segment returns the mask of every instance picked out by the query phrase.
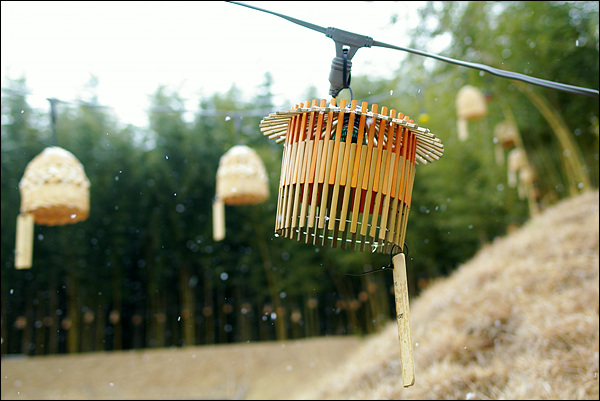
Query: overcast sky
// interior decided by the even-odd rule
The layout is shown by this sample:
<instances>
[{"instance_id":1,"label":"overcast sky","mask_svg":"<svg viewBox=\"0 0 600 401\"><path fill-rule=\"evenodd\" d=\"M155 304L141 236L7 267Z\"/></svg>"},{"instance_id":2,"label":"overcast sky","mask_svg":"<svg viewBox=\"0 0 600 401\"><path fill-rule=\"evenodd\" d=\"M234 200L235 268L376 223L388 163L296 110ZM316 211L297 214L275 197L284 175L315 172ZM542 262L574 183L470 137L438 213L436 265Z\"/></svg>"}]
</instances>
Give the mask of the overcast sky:
<instances>
[{"instance_id":1,"label":"overcast sky","mask_svg":"<svg viewBox=\"0 0 600 401\"><path fill-rule=\"evenodd\" d=\"M224 93L235 83L247 98L254 96L267 71L273 75L275 100L278 105L288 107L302 100L308 87L315 86L321 98L329 98L329 72L335 52L334 41L323 34L306 28L274 15L227 2L195 1L106 2L1 1L1 52L2 88L6 77L14 79L24 76L30 91L28 101L33 108L49 109L48 96L69 102L86 97L85 86L93 75L100 81L97 90L99 103L112 107L121 123L147 126L148 97L161 85L166 85L190 101L188 108L193 112L199 99L217 92ZM250 1L245 3L324 27L332 27L371 37L377 41L408 47L410 39L406 32L418 23L416 10L425 2L357 1L344 2L330 1ZM360 48L352 59L352 74L389 78L407 53L378 47ZM394 13L398 13L398 23L390 24L390 18Z\"/></svg>"}]
</instances>

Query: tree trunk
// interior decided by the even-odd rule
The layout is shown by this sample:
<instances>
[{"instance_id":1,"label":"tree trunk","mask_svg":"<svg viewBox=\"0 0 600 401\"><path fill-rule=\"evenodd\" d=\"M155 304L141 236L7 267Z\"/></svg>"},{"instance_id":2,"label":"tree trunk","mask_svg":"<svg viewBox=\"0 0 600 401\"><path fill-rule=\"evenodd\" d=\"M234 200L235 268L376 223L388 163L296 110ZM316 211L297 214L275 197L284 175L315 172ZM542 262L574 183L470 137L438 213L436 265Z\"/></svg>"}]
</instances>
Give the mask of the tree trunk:
<instances>
[{"instance_id":1,"label":"tree trunk","mask_svg":"<svg viewBox=\"0 0 600 401\"><path fill-rule=\"evenodd\" d=\"M215 334L214 329L215 325L214 318L214 310L213 293L211 271L206 271L204 279L204 301L203 314L205 321L205 344L214 344L215 340Z\"/></svg>"},{"instance_id":2,"label":"tree trunk","mask_svg":"<svg viewBox=\"0 0 600 401\"><path fill-rule=\"evenodd\" d=\"M562 155L561 160L563 161L565 173L567 177L567 185L571 195L575 195L584 190L592 188L590 180L585 168L580 151L567 125L562 118L559 112L553 109L552 105L542 96L537 94L526 84L521 82L515 81L515 83L521 92L525 94L546 120L555 134L562 149Z\"/></svg>"},{"instance_id":3,"label":"tree trunk","mask_svg":"<svg viewBox=\"0 0 600 401\"><path fill-rule=\"evenodd\" d=\"M94 351L101 351L105 350L105 338L106 316L106 309L101 299L96 309L96 313L95 322L96 322L95 329L95 338Z\"/></svg>"},{"instance_id":4,"label":"tree trunk","mask_svg":"<svg viewBox=\"0 0 600 401\"><path fill-rule=\"evenodd\" d=\"M50 291L49 292L49 306L48 315L51 320L50 323L48 339L48 345L47 350L48 354L57 354L59 351L59 317L57 313L59 307L58 290L58 285L55 271L51 275L51 280L49 284Z\"/></svg>"},{"instance_id":5,"label":"tree trunk","mask_svg":"<svg viewBox=\"0 0 600 401\"><path fill-rule=\"evenodd\" d=\"M67 292L67 315L69 319L69 324L67 332L67 353L75 353L79 352L80 342L80 330L81 326L80 321L79 292L79 284L75 276L71 273L67 272L66 288Z\"/></svg>"},{"instance_id":6,"label":"tree trunk","mask_svg":"<svg viewBox=\"0 0 600 401\"><path fill-rule=\"evenodd\" d=\"M122 337L123 326L122 325L122 304L121 281L119 269L112 267L112 288L113 298L112 319L111 323L113 324L113 350L120 350L123 348Z\"/></svg>"},{"instance_id":7,"label":"tree trunk","mask_svg":"<svg viewBox=\"0 0 600 401\"><path fill-rule=\"evenodd\" d=\"M194 325L195 312L193 291L190 284L191 280L190 268L188 264L184 263L179 269L180 304L181 304L180 314L182 321L181 320L183 343L184 346L190 346L195 344L195 323Z\"/></svg>"},{"instance_id":8,"label":"tree trunk","mask_svg":"<svg viewBox=\"0 0 600 401\"><path fill-rule=\"evenodd\" d=\"M272 262L269 249L263 230L263 226L259 220L257 209L253 209L251 214L253 219L253 226L256 230L256 234L254 238L262 260L267 282L273 308L276 314L282 314L275 319L276 336L277 340L285 340L287 336L286 331L284 315L284 310L281 304L281 300L279 296L276 276L274 275Z\"/></svg>"}]
</instances>

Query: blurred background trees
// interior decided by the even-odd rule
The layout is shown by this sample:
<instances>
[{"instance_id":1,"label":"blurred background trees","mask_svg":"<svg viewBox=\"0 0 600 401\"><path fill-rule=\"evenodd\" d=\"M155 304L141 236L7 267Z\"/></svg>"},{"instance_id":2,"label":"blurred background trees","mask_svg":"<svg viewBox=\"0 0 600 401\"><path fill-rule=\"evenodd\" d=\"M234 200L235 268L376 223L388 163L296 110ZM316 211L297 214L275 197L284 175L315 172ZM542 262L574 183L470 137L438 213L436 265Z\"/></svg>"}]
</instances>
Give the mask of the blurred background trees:
<instances>
[{"instance_id":1,"label":"blurred background trees","mask_svg":"<svg viewBox=\"0 0 600 401\"><path fill-rule=\"evenodd\" d=\"M108 108L98 105L90 83L91 96L76 104L57 102L56 135L54 139L48 111L29 108L25 77L2 88L1 207L2 354L46 354L255 341L342 334L359 335L372 333L394 316L391 274L375 273L357 277L349 275L387 266L390 256L309 246L273 236L282 147L262 136L257 125L266 114L292 105L274 105L270 90L271 76L266 72L260 94L246 103L237 87L198 100L198 110L186 110L178 94L165 87L157 88L149 114L150 127L120 126ZM438 162L418 167L407 233L409 288L413 297L433 279L450 273L484 244L522 224L534 213L567 197L598 186L598 99L534 86L410 54L390 80L375 80L354 71L353 98L394 108L431 130L445 144L445 154ZM449 43L444 56L588 88L598 88L598 2L429 2L421 11L422 22L412 36L411 48L427 50L427 44L438 36ZM14 268L15 225L20 203L18 184L28 162L49 145L65 147L81 161L91 182L89 219L71 226L35 227L33 268L20 271ZM220 157L235 144L246 144L258 152L269 173L271 198L260 205L226 207L227 238L217 243L212 240L212 203L215 193L215 177ZM468 123L469 138L457 138L456 93L467 84L484 93L488 112L484 118ZM509 154L518 147L523 150L534 173L528 194L509 181ZM502 148L494 129L507 119L518 128L518 142ZM306 100L325 96L308 87Z\"/></svg>"}]
</instances>

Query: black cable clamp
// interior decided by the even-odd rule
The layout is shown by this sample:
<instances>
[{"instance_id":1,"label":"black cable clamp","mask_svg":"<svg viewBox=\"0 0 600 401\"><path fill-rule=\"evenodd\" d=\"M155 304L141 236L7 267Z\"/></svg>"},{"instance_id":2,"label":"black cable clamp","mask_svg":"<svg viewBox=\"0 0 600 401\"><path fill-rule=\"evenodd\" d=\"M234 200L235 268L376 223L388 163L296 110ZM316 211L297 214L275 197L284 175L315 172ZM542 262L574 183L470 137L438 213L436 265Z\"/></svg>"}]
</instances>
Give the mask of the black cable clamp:
<instances>
[{"instance_id":1,"label":"black cable clamp","mask_svg":"<svg viewBox=\"0 0 600 401\"><path fill-rule=\"evenodd\" d=\"M334 40L336 48L336 55L332 61L329 79L330 85L330 89L329 94L335 98L342 89L350 87L352 59L358 49L362 47L371 47L373 43L373 38L366 36L357 34L332 27L328 27L325 32L326 36Z\"/></svg>"}]
</instances>

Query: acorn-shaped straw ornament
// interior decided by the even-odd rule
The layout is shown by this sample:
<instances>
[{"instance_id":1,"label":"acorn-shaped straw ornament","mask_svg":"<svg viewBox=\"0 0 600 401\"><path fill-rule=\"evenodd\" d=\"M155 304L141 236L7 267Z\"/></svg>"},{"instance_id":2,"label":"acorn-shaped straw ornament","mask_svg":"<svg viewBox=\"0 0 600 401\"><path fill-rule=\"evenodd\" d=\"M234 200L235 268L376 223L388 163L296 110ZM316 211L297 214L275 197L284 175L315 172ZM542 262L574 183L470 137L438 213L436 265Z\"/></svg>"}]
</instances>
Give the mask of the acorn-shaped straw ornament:
<instances>
[{"instance_id":1,"label":"acorn-shaped straw ornament","mask_svg":"<svg viewBox=\"0 0 600 401\"><path fill-rule=\"evenodd\" d=\"M268 178L264 164L256 152L248 146L242 145L236 145L229 149L220 159L216 177L216 195L213 205L213 237L215 241L221 241L225 236L225 222L224 205L250 205L264 202L269 196Z\"/></svg>"},{"instance_id":2,"label":"acorn-shaped straw ornament","mask_svg":"<svg viewBox=\"0 0 600 401\"><path fill-rule=\"evenodd\" d=\"M35 224L50 226L72 224L87 219L90 207L89 193L90 183L80 162L72 153L58 146L46 148L27 165L23 176L19 184L21 199L20 213L17 219L17 226L15 256L15 265L16 269L30 268L32 264L33 238L33 229Z\"/></svg>"},{"instance_id":3,"label":"acorn-shaped straw ornament","mask_svg":"<svg viewBox=\"0 0 600 401\"><path fill-rule=\"evenodd\" d=\"M504 151L509 150L520 144L518 129L515 123L509 120L504 120L496 125L494 129L495 157L498 165L502 165L504 162Z\"/></svg>"},{"instance_id":4,"label":"acorn-shaped straw ornament","mask_svg":"<svg viewBox=\"0 0 600 401\"><path fill-rule=\"evenodd\" d=\"M468 138L468 134L467 121L472 121L477 120L487 115L487 109L485 97L478 89L470 85L466 85L459 90L456 99L456 107L458 120L457 123L458 137L462 142Z\"/></svg>"}]
</instances>

